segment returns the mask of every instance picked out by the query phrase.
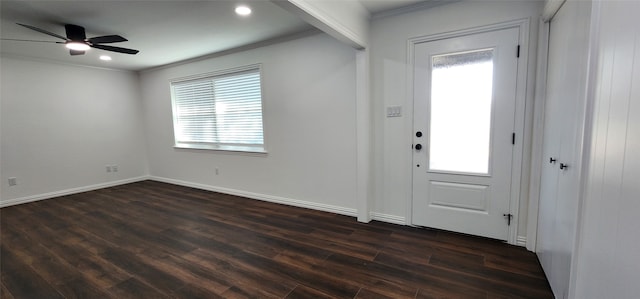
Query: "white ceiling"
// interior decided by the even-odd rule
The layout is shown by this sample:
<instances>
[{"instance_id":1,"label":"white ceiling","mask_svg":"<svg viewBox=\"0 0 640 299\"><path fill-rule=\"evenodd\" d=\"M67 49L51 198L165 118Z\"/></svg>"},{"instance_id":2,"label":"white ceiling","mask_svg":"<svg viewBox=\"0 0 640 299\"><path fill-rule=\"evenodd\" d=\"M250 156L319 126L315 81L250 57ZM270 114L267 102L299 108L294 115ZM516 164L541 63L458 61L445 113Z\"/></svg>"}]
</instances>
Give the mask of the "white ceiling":
<instances>
[{"instance_id":1,"label":"white ceiling","mask_svg":"<svg viewBox=\"0 0 640 299\"><path fill-rule=\"evenodd\" d=\"M0 3L0 38L52 41L61 41L53 37L16 25L20 23L31 25L64 36L64 24L75 24L85 27L87 37L115 34L125 37L130 41L110 45L141 50L137 55L131 55L92 49L82 56L70 56L67 49L61 44L2 40L0 44L0 50L5 54L84 65L131 70L141 70L215 53L309 30L313 28L298 17L265 0L181 1L160 0L146 1L114 1L92 0L70 1L2 1ZM372 14L418 3L425 0L359 0ZM236 5L241 3L248 4L254 12L248 17L237 16L233 11ZM113 60L108 62L98 60L99 55L110 55ZM333 0L338 1L354 1L350 0Z\"/></svg>"},{"instance_id":2,"label":"white ceiling","mask_svg":"<svg viewBox=\"0 0 640 299\"><path fill-rule=\"evenodd\" d=\"M373 14L408 6L417 4L423 2L429 2L424 0L359 0L367 10ZM345 1L350 1L348 0L342 0Z\"/></svg>"}]
</instances>

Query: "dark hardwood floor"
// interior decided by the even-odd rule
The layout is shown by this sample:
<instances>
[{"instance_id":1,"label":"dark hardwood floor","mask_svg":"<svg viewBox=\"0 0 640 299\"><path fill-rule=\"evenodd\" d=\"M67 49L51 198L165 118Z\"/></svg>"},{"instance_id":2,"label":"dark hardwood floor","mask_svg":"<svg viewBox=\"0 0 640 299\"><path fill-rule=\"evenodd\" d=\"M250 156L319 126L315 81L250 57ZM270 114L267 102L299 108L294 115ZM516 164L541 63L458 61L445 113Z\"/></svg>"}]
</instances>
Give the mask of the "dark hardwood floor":
<instances>
[{"instance_id":1,"label":"dark hardwood floor","mask_svg":"<svg viewBox=\"0 0 640 299\"><path fill-rule=\"evenodd\" d=\"M496 241L433 230L421 229L376 222L361 224L351 217L269 203L151 181L146 181L1 209L1 260L1 298L307 298L554 298L534 253Z\"/></svg>"}]
</instances>

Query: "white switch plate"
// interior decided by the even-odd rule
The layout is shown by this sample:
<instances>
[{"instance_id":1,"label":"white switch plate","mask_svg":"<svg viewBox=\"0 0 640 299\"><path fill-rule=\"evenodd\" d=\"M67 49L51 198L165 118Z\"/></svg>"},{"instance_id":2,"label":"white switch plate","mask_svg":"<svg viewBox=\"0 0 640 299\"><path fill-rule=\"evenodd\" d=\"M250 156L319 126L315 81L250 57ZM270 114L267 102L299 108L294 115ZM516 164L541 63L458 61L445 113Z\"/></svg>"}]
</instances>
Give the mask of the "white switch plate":
<instances>
[{"instance_id":1,"label":"white switch plate","mask_svg":"<svg viewBox=\"0 0 640 299\"><path fill-rule=\"evenodd\" d=\"M388 106L386 109L386 116L389 117L398 117L402 116L402 107L400 106Z\"/></svg>"}]
</instances>

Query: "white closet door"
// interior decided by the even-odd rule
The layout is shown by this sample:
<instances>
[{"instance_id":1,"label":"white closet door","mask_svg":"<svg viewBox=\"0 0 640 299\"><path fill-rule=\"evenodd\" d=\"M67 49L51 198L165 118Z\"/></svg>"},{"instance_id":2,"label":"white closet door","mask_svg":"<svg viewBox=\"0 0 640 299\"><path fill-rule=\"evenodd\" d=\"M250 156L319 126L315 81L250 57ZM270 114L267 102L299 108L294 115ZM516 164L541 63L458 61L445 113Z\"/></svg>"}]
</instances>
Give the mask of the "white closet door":
<instances>
[{"instance_id":1,"label":"white closet door","mask_svg":"<svg viewBox=\"0 0 640 299\"><path fill-rule=\"evenodd\" d=\"M551 21L550 28L544 134L543 149L543 161L540 196L537 242L537 252L556 298L567 298L570 279L571 262L576 234L576 223L578 207L580 164L582 149L581 139L583 135L589 27L590 20L591 4L585 1L567 1L560 9Z\"/></svg>"}]
</instances>

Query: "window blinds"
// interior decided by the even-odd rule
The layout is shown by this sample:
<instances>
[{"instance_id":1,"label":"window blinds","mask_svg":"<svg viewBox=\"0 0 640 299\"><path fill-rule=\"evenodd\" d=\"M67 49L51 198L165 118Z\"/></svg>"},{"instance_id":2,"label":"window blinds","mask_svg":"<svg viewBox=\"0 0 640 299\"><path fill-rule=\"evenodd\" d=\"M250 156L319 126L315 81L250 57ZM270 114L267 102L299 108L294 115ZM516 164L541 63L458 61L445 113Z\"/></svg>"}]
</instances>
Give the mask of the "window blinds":
<instances>
[{"instance_id":1,"label":"window blinds","mask_svg":"<svg viewBox=\"0 0 640 299\"><path fill-rule=\"evenodd\" d=\"M228 146L247 146L262 147L264 143L263 134L261 84L260 70L256 68L245 71L186 81L172 83L172 89L174 108L174 121L176 146L199 147L196 145L208 145L217 148Z\"/></svg>"}]
</instances>

